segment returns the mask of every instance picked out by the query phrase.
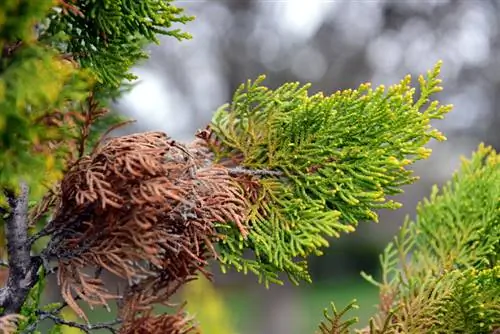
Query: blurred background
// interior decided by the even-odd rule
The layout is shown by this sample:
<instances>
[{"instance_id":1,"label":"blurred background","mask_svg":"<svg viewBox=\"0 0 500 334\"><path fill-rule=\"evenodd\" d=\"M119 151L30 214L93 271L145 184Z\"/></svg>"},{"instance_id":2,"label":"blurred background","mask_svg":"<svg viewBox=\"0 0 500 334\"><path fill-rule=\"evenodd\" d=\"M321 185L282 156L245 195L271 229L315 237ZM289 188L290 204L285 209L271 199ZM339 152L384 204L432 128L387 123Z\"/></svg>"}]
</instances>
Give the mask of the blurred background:
<instances>
[{"instance_id":1,"label":"blurred background","mask_svg":"<svg viewBox=\"0 0 500 334\"><path fill-rule=\"evenodd\" d=\"M420 182L405 188L405 193L397 198L405 207L395 212L380 211L380 224L362 223L356 233L334 241L324 256L310 259L314 284L295 287L288 283L283 286L273 286L268 290L256 283L256 276L231 273L223 276L215 265L215 293L204 281L188 289L189 310L197 315L206 333L248 333L273 334L313 333L322 316L322 311L333 299L340 308L356 297L361 307L359 313L363 327L374 310L378 291L360 278L360 270L377 275L379 253L396 232L406 215L413 215L418 201L428 194L432 185L444 183L458 166L460 155L469 156L481 141L500 149L500 115L498 106L500 101L500 0L402 0L396 1L358 0L332 1L310 0L256 1L246 0L200 1L175 1L197 19L181 29L191 32L194 39L180 43L170 38L163 39L160 46L150 46L151 59L134 70L140 79L135 89L115 104L117 110L137 120L126 132L162 130L178 141L189 142L195 131L208 123L217 107L229 101L235 88L246 80L266 73L268 86L275 87L287 81L312 82L314 91L332 92L339 89L356 88L360 83L371 81L375 85L396 83L407 74L418 75L431 69L438 59L443 60L442 76L445 90L436 97L444 104L453 103L455 107L445 120L436 124L449 139L444 143L430 143L434 151L430 159L415 165L416 174L421 177ZM202 319L217 319L224 318L224 324Z\"/></svg>"}]
</instances>

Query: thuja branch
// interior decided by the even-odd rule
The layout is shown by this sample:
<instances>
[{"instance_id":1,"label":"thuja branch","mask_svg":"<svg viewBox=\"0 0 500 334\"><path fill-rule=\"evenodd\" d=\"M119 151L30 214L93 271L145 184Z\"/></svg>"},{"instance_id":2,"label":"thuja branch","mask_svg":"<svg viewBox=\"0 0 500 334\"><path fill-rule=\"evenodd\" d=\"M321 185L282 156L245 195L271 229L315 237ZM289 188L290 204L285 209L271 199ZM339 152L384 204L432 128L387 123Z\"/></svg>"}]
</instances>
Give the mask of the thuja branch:
<instances>
[{"instance_id":1,"label":"thuja branch","mask_svg":"<svg viewBox=\"0 0 500 334\"><path fill-rule=\"evenodd\" d=\"M294 85L285 85L274 92L256 83L238 91L230 109L219 109L210 125L189 145L176 144L165 133L149 132L98 141L95 149L70 164L55 191L39 208L52 208L50 222L34 236L28 238L27 187L23 185L20 197L8 196L12 209L8 220L9 262L21 266L11 273L8 287L0 292L0 299L12 314L18 311L35 281L36 273L42 264L47 268L50 260L57 260L57 273L62 297L78 316L88 322L87 315L75 300L80 299L90 305L108 307L109 301L120 300L118 318L123 320L121 333L135 333L147 328L156 328L155 333L185 333L192 328L191 320L183 315L154 315L153 305L167 304L178 288L202 273L209 275L205 268L210 259L217 258L223 267L234 266L239 270L255 272L265 284L279 281L278 274L285 271L293 282L310 281L305 259L329 244L326 237L352 232L359 220L377 220L375 211L381 208L398 208L385 197L402 191L400 187L416 180L405 167L428 156L430 152L422 147L432 138L443 140L444 136L437 130L426 126L430 120L442 118L451 107L432 104L425 110L420 110L430 93L439 91L438 66L421 82L423 94L415 103L409 77L386 92L384 88L372 89L365 85L354 91L341 92L328 97L320 95L308 96L307 89ZM101 268L128 283L124 293L113 293L101 278L88 275L88 268ZM50 319L57 324L76 327L85 331L107 328L110 324L84 325L58 318L58 313L37 310L35 319ZM30 257L30 245L41 236L50 236L48 244L35 259ZM382 119L400 125L389 131L371 126ZM255 259L245 259L244 249L254 251ZM33 216L38 218L43 210L38 208ZM17 300L8 294L16 292Z\"/></svg>"},{"instance_id":2,"label":"thuja branch","mask_svg":"<svg viewBox=\"0 0 500 334\"><path fill-rule=\"evenodd\" d=\"M38 258L32 258L30 255L30 245L28 241L28 197L29 189L26 183L22 182L20 188L20 194L17 196L9 192L7 196L11 210L5 225L6 231L9 273L6 287L0 289L0 306L3 310L1 315L18 313L27 297L28 293L37 281L38 276L37 272L41 262Z\"/></svg>"},{"instance_id":3,"label":"thuja branch","mask_svg":"<svg viewBox=\"0 0 500 334\"><path fill-rule=\"evenodd\" d=\"M451 109L452 105L440 105L438 101L429 102L431 95L441 90L439 75L441 63L439 63L425 76L419 77L420 93L417 97L409 75L394 86L373 88L370 84L363 84L354 90L339 91L328 96L321 93L310 95L308 85L287 83L273 90L263 85L264 76L240 86L233 96L232 102L218 109L208 127L196 134L213 155L213 163L224 165L246 192L245 196L252 202L246 222L249 227L245 238L241 238L238 227L227 225L220 228L225 235L218 248L223 270L231 266L240 271L257 273L264 283L279 282L277 272L286 272L294 283L311 280L306 265L308 255L322 253L321 248L328 246L330 237L353 232L360 221L377 221L379 209L398 209L401 205L388 197L403 192L401 187L417 180L409 166L419 160L428 158L431 151L424 147L430 139L445 140L444 135L428 124L434 119L442 119ZM243 255L248 250L253 251L256 259L248 259Z\"/></svg>"}]
</instances>

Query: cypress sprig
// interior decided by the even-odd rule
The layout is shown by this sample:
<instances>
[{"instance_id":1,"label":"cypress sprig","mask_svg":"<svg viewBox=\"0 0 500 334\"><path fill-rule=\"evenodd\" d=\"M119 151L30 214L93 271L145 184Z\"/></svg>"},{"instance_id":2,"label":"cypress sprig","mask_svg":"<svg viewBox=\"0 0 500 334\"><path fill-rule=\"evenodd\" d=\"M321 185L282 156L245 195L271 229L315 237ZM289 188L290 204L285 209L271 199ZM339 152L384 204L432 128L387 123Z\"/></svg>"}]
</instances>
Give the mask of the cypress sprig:
<instances>
[{"instance_id":1,"label":"cypress sprig","mask_svg":"<svg viewBox=\"0 0 500 334\"><path fill-rule=\"evenodd\" d=\"M451 180L441 188L434 187L430 197L419 204L415 221L406 220L398 236L387 247L381 259L382 265L382 278L380 282L375 281L370 275L363 274L368 280L378 286L380 290L391 297L392 314L378 314L373 324L375 330L370 333L390 333L389 329L382 331L383 323L388 321L393 326L408 332L430 332L449 333L456 332L479 333L491 333L500 326L500 259L498 255L500 250L500 156L492 148L481 144L470 160L463 159L461 167Z\"/></svg>"},{"instance_id":2,"label":"cypress sprig","mask_svg":"<svg viewBox=\"0 0 500 334\"><path fill-rule=\"evenodd\" d=\"M273 91L262 85L264 76L239 87L231 103L220 108L214 116L211 126L217 143L212 148L218 162L237 160L240 165L250 169L279 170L284 176L261 179L260 196L249 217L251 231L247 239L225 230L228 235L221 244L221 257L223 265L231 265L242 271L254 271L261 279L279 282L275 273L285 271L295 283L302 279L309 280L304 259L311 254L321 254L321 248L328 246L327 238L354 231L359 221L366 220L378 221L376 210L383 208L396 209L400 204L385 197L402 192L401 186L412 183L417 179L407 167L418 160L428 158L431 150L423 147L430 139L445 140L444 136L429 124L432 119L440 119L453 107L435 102L428 103L431 96L441 90L439 75L440 62L425 77L419 78L421 95L415 99L410 76L405 77L400 83L387 89L383 86L373 88L368 84L362 84L358 89L339 91L327 97L321 93L309 96L307 84L287 83ZM252 249L256 259L242 259L243 249Z\"/></svg>"}]
</instances>

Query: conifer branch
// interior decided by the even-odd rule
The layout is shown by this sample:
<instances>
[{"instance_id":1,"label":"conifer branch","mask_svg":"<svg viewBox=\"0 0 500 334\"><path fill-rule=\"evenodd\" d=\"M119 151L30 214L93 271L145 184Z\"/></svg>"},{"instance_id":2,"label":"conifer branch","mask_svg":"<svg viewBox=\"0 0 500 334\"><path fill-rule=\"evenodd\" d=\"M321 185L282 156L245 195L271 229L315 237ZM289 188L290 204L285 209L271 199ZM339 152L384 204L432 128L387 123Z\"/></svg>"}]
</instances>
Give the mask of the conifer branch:
<instances>
[{"instance_id":1,"label":"conifer branch","mask_svg":"<svg viewBox=\"0 0 500 334\"><path fill-rule=\"evenodd\" d=\"M16 197L13 193L9 192L7 196L12 211L6 222L6 232L9 272L6 287L0 289L0 307L3 307L2 315L14 314L19 312L30 290L36 282L38 277L38 269L40 265L39 259L30 257L30 245L28 242L28 197L29 189L26 183L22 182L20 186L20 195Z\"/></svg>"},{"instance_id":2,"label":"conifer branch","mask_svg":"<svg viewBox=\"0 0 500 334\"><path fill-rule=\"evenodd\" d=\"M0 262L5 287L0 290L0 331L33 333L42 320L51 320L57 328L64 325L88 332L103 329L122 334L186 334L197 330L180 306L177 313L154 314L155 305L168 305L176 291L201 273L208 277L207 263L214 258L225 268L254 273L265 283L280 283L279 274L285 272L294 283L311 280L306 263L310 255L320 255L331 237L354 231L359 222L377 220L379 208L397 209L399 205L388 197L402 192L402 187L417 180L408 166L431 155L425 146L431 139L445 140L445 136L431 125L433 119L441 119L453 108L430 99L441 90L440 63L419 80L418 97L409 76L391 87L372 88L369 84L328 95L308 93L309 86L290 82L272 90L262 84L263 76L240 87L229 104L218 109L209 125L188 145L177 144L164 133L145 133L102 140L122 123L109 116L103 102L122 94L123 83L135 78L130 68L146 56L143 43L158 42L158 34L184 39L191 36L171 26L175 23L186 23L192 19L168 0L88 2L65 0L15 2L8 12L0 7L4 30L0 39L1 58L9 58L0 71L10 93L4 96L0 121L16 119L15 131L0 128L0 189L14 189L29 175L29 187L22 182L20 194L0 190L0 215L6 231L8 263ZM418 209L416 221L403 224L400 234L382 255L382 282L364 275L381 290L379 310L362 333L437 332L498 333L500 314L500 227L500 156L490 148L480 147L478 152L440 193L437 189ZM319 328L322 333L348 333L358 319L346 315L354 306L353 302L340 311L333 304ZM117 320L90 325L78 301L107 308L110 301L117 301ZM43 308L39 307L46 275L56 272L64 303ZM100 277L102 270L129 283L114 292ZM60 318L64 307L70 307L86 324ZM50 237L47 246L32 256L36 239ZM42 198L28 216L28 189L32 200ZM50 260L58 260L54 268L49 267ZM37 230L29 238L28 228Z\"/></svg>"},{"instance_id":3,"label":"conifer branch","mask_svg":"<svg viewBox=\"0 0 500 334\"><path fill-rule=\"evenodd\" d=\"M321 93L309 95L309 86L289 82L273 90L263 85L264 76L240 86L235 93L231 103L221 107L215 114L210 125L196 135L212 154L214 164L222 164L240 183L253 203L247 222L250 227L247 238L241 239L238 231L224 227L225 238L219 245L222 268L233 267L240 271L257 273L266 285L270 282L280 283L275 272L286 272L294 283L310 279L305 258L310 254L321 254L321 248L329 244L327 237L353 232L360 221L377 221L380 208L397 209L401 205L387 197L403 192L401 187L416 180L408 166L421 159L426 159L432 152L424 146L430 139L445 140L444 135L428 124L433 119L440 119L451 110L452 105L441 105L436 101L428 103L432 95L441 90L439 75L441 62L419 80L422 94L416 98L410 75L394 86L373 88L368 84L361 84L357 90L340 91L328 96ZM257 259L245 259L243 249L252 249Z\"/></svg>"}]
</instances>

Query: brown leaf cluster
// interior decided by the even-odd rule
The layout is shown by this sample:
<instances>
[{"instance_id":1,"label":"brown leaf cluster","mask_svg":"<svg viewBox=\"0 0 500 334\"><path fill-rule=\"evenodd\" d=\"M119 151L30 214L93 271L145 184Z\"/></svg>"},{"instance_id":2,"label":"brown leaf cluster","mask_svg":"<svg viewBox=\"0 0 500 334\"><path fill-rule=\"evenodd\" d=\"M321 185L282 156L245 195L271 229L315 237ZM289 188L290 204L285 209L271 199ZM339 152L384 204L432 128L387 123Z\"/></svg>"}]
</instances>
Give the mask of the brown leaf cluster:
<instances>
[{"instance_id":1,"label":"brown leaf cluster","mask_svg":"<svg viewBox=\"0 0 500 334\"><path fill-rule=\"evenodd\" d=\"M0 334L12 334L16 333L18 326L18 322L23 319L24 319L24 317L18 314L9 314L4 316L0 317Z\"/></svg>"},{"instance_id":2,"label":"brown leaf cluster","mask_svg":"<svg viewBox=\"0 0 500 334\"><path fill-rule=\"evenodd\" d=\"M83 13L80 10L74 3L76 1L66 0L68 1L62 0L57 0L56 3L61 7L63 14L68 15L68 14L72 14L76 16L84 17Z\"/></svg>"},{"instance_id":3,"label":"brown leaf cluster","mask_svg":"<svg viewBox=\"0 0 500 334\"><path fill-rule=\"evenodd\" d=\"M249 206L244 190L224 166L212 164L209 150L198 142L190 147L177 144L161 132L149 132L110 139L99 146L89 155L81 157L65 175L60 185L56 207L50 227L51 240L46 251L47 258L58 258L58 279L63 297L76 313L85 319L85 314L77 304L76 299L82 299L91 306L108 305L109 300L120 300L120 315L126 324L124 333L154 333L149 331L137 331L129 326L132 322L141 328L178 328L178 331L164 331L160 333L187 333L181 330L184 322L174 316L155 317L149 314L154 303L166 304L178 287L194 277L199 271L203 272L208 260L216 255L212 242L218 237L214 226L215 222L236 224L244 236L246 232L245 220ZM99 270L105 270L128 282L126 289L121 293L111 293L99 276ZM89 268L97 269L98 274L89 273Z\"/></svg>"},{"instance_id":4,"label":"brown leaf cluster","mask_svg":"<svg viewBox=\"0 0 500 334\"><path fill-rule=\"evenodd\" d=\"M193 319L186 316L180 312L173 314L169 314L153 315L149 312L139 317L135 317L132 321L128 321L123 324L120 329L119 334L178 334L199 333L199 331L193 323Z\"/></svg>"}]
</instances>

